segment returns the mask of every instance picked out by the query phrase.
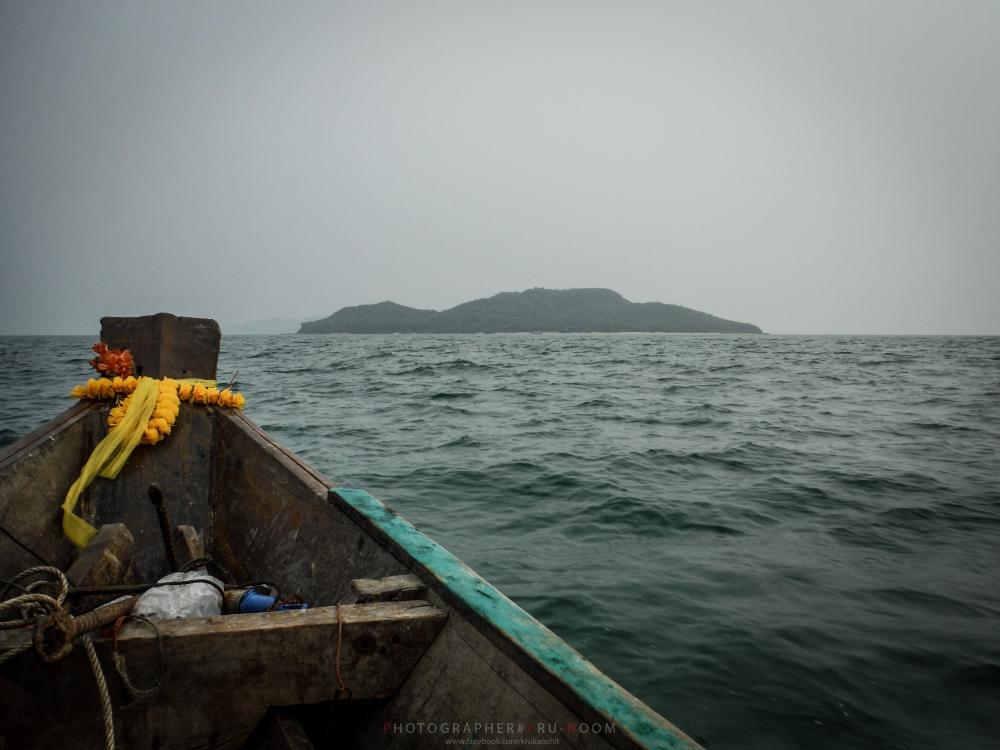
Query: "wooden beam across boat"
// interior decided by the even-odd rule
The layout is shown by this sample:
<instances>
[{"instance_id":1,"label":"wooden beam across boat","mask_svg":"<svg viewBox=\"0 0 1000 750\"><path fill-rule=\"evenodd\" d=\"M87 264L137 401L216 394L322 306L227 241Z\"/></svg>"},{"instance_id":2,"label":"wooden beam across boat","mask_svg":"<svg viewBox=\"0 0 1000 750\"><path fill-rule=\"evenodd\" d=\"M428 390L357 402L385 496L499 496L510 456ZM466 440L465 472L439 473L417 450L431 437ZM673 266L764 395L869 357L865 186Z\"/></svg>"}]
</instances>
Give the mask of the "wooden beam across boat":
<instances>
[{"instance_id":1,"label":"wooden beam across boat","mask_svg":"<svg viewBox=\"0 0 1000 750\"><path fill-rule=\"evenodd\" d=\"M429 588L419 578L411 574L384 577L379 579L360 578L351 581L351 591L342 599L342 603L366 603L410 600L424 598Z\"/></svg>"},{"instance_id":2,"label":"wooden beam across boat","mask_svg":"<svg viewBox=\"0 0 1000 750\"><path fill-rule=\"evenodd\" d=\"M141 689L160 682L154 694L131 704L111 666L112 639L95 640L116 705L126 705L115 727L123 747L238 747L270 706L309 704L332 700L381 699L394 693L447 621L446 613L424 600L317 607L283 612L153 621L155 628L144 622L129 623L118 635L117 645L132 683ZM6 720L4 735L11 747L56 746L69 732L78 746L81 732L94 732L96 746L101 724L91 676L79 647L62 664L42 665L31 651L16 657L0 675L0 692L4 697ZM84 703L94 701L93 726L79 726L67 727L59 723L61 705ZM31 637L30 631L0 631L0 656Z\"/></svg>"}]
</instances>

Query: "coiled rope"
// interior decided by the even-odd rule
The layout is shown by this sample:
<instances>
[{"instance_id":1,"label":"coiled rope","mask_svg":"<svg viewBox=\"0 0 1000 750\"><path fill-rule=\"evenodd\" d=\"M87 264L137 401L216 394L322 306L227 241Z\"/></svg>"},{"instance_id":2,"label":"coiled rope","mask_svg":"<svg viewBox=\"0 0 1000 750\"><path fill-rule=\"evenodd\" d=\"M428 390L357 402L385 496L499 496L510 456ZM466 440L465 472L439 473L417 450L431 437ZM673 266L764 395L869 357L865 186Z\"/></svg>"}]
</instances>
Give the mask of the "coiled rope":
<instances>
[{"instance_id":1,"label":"coiled rope","mask_svg":"<svg viewBox=\"0 0 1000 750\"><path fill-rule=\"evenodd\" d=\"M0 612L11 610L19 611L21 617L14 619L0 618L0 629L16 629L35 623L39 617L61 609L69 590L69 581L61 571L54 567L43 565L30 568L14 576L3 589L12 587L20 589L23 593L6 600L0 601ZM55 581L39 580L22 586L17 583L34 575L47 574L55 578ZM56 597L43 593L36 593L37 589L57 585ZM0 658L0 663L10 657L6 655Z\"/></svg>"},{"instance_id":2,"label":"coiled rope","mask_svg":"<svg viewBox=\"0 0 1000 750\"><path fill-rule=\"evenodd\" d=\"M18 574L4 585L4 595L9 587L20 589L23 593L0 602L0 629L22 628L36 623L51 614L65 610L64 603L69 590L69 583L64 573L55 567L44 565L30 568ZM102 667L89 634L81 639L96 682L102 710L106 750L115 750L115 741L113 707ZM0 665L32 648L31 640L23 645L0 655ZM36 580L22 587L18 582L36 575L50 575L54 580ZM55 597L35 591L40 588L58 586ZM16 612L19 616L14 620L2 615L6 612Z\"/></svg>"}]
</instances>

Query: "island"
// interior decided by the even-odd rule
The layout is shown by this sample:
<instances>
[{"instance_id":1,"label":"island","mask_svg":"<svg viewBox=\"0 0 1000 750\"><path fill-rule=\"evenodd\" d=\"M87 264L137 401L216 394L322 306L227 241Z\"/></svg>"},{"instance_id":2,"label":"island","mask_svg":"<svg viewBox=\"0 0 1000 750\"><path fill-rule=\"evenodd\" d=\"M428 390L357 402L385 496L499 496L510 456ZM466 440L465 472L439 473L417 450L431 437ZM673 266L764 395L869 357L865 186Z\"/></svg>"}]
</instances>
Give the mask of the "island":
<instances>
[{"instance_id":1,"label":"island","mask_svg":"<svg viewBox=\"0 0 1000 750\"><path fill-rule=\"evenodd\" d=\"M470 301L442 311L417 309L391 302L344 307L324 319L302 323L298 333L429 333L606 332L763 333L756 325L728 320L678 305L655 302L632 303L614 290L593 288L559 290L534 288L521 292L503 292L488 298Z\"/></svg>"}]
</instances>

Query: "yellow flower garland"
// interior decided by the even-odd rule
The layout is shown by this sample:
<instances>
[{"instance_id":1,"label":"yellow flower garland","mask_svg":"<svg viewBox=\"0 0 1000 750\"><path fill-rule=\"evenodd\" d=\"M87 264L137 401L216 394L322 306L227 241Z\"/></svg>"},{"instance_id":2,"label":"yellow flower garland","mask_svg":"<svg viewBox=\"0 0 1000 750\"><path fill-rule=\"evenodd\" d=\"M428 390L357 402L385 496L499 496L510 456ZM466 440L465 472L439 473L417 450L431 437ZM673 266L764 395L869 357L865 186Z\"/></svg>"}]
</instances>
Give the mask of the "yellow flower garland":
<instances>
[{"instance_id":1,"label":"yellow flower garland","mask_svg":"<svg viewBox=\"0 0 1000 750\"><path fill-rule=\"evenodd\" d=\"M245 405L245 398L242 394L234 392L227 388L220 391L215 386L207 386L203 383L180 382L177 391L180 400L203 404L209 404L242 409Z\"/></svg>"},{"instance_id":2,"label":"yellow flower garland","mask_svg":"<svg viewBox=\"0 0 1000 750\"><path fill-rule=\"evenodd\" d=\"M89 379L85 384L75 386L70 393L71 397L79 398L100 399L105 400L132 393L138 384L138 379L132 376L125 378L116 376L112 379L106 378Z\"/></svg>"},{"instance_id":3,"label":"yellow flower garland","mask_svg":"<svg viewBox=\"0 0 1000 750\"><path fill-rule=\"evenodd\" d=\"M246 403L244 395L226 388L221 391L214 386L214 382L189 379L179 380L164 378L160 383L171 387L181 401L243 409ZM130 376L126 378L122 377L90 379L84 384L75 386L70 393L71 397L98 400L109 400L130 395L135 389L140 379Z\"/></svg>"},{"instance_id":4,"label":"yellow flower garland","mask_svg":"<svg viewBox=\"0 0 1000 750\"><path fill-rule=\"evenodd\" d=\"M158 391L153 412L147 422L141 441L144 444L154 445L169 435L178 415L180 400L178 396L176 380L164 379L157 382ZM108 423L111 428L117 427L124 418L129 408L132 397L131 393L118 405L112 408L108 417Z\"/></svg>"},{"instance_id":5,"label":"yellow flower garland","mask_svg":"<svg viewBox=\"0 0 1000 750\"><path fill-rule=\"evenodd\" d=\"M228 389L218 391L213 381L138 378L122 377L93 379L72 389L70 396L98 400L123 399L111 409L108 418L110 431L96 447L68 492L62 505L64 534L80 548L85 547L97 531L73 512L80 495L95 477L115 478L138 443L154 445L169 435L178 417L180 400L242 409L245 405L245 397Z\"/></svg>"},{"instance_id":6,"label":"yellow flower garland","mask_svg":"<svg viewBox=\"0 0 1000 750\"><path fill-rule=\"evenodd\" d=\"M156 406L152 416L147 423L141 443L154 445L169 435L178 415L180 401L243 409L246 397L227 388L220 391L209 381L185 380L180 381L168 378L157 381L159 390ZM112 428L116 427L126 415L134 392L140 379L130 376L125 378L117 377L111 378L88 379L87 383L75 386L70 393L72 397L99 400L108 400L126 396L121 402L110 410L107 424Z\"/></svg>"}]
</instances>

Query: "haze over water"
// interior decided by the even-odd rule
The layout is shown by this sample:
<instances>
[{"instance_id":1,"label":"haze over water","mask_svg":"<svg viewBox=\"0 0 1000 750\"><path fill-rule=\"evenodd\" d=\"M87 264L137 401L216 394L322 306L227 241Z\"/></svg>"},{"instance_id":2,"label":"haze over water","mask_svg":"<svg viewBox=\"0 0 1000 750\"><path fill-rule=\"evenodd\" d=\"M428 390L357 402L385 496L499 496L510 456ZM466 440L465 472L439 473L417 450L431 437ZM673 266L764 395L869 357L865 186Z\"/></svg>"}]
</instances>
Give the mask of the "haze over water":
<instances>
[{"instance_id":1,"label":"haze over water","mask_svg":"<svg viewBox=\"0 0 1000 750\"><path fill-rule=\"evenodd\" d=\"M226 337L220 362L220 381L238 372L249 416L340 485L362 486L394 507L562 636L615 679L710 748L994 748L1000 733L1000 591L996 584L1000 522L1000 339L993 337L807 337L690 335L542 335ZM0 352L8 365L0 374L0 444L6 444L68 406L67 389L86 378L89 337L0 338Z\"/></svg>"},{"instance_id":2,"label":"haze over water","mask_svg":"<svg viewBox=\"0 0 1000 750\"><path fill-rule=\"evenodd\" d=\"M507 289L610 287L633 301L674 303L782 333L1000 334L1000 137L999 3L995 0L804 3L798 0L512 2L271 2L152 3L148 2L0 2L0 334L88 333L98 317L166 311L235 323L273 318L318 319L343 306L384 301L438 310Z\"/></svg>"}]
</instances>

